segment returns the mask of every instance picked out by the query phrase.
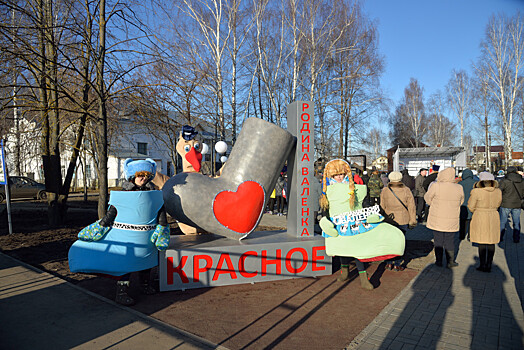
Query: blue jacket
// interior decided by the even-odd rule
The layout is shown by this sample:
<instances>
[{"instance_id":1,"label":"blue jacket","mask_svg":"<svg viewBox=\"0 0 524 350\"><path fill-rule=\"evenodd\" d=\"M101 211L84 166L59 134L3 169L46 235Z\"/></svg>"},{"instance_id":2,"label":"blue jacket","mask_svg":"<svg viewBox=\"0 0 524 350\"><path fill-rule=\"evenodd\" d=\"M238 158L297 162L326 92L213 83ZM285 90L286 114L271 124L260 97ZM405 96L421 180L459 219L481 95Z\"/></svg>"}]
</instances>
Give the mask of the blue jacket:
<instances>
[{"instance_id":1,"label":"blue jacket","mask_svg":"<svg viewBox=\"0 0 524 350\"><path fill-rule=\"evenodd\" d=\"M117 208L117 214L112 227L104 237L97 241L86 241L78 240L74 242L68 253L70 272L101 273L116 276L121 276L127 273L149 269L158 265L158 250L150 238L154 231L157 223L157 216L163 205L163 198L162 191L112 191L109 203Z\"/></svg>"}]
</instances>

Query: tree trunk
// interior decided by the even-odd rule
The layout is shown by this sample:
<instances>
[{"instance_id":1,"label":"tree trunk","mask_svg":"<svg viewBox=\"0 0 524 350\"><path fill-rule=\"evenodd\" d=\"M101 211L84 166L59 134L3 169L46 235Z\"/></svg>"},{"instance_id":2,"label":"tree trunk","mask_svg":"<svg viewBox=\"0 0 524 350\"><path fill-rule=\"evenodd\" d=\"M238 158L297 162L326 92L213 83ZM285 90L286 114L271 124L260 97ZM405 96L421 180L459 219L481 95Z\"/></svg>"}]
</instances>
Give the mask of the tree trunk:
<instances>
[{"instance_id":1,"label":"tree trunk","mask_svg":"<svg viewBox=\"0 0 524 350\"><path fill-rule=\"evenodd\" d=\"M62 182L59 143L59 124L57 78L57 55L54 37L53 12L52 4L51 0L42 0L38 2L39 35L40 69L39 74L40 84L39 82L41 116L43 125L42 130L41 150L48 206L48 222L53 227L60 225L63 221L67 209L66 204L66 199L62 192Z\"/></svg>"},{"instance_id":2,"label":"tree trunk","mask_svg":"<svg viewBox=\"0 0 524 350\"><path fill-rule=\"evenodd\" d=\"M106 214L108 199L108 173L107 169L108 159L107 114L106 105L106 94L104 80L105 59L106 49L105 45L106 37L106 0L100 0L99 7L99 50L97 62L97 72L96 83L99 101L98 118L98 140L97 144L98 150L99 198L98 205L98 213L100 219Z\"/></svg>"}]
</instances>

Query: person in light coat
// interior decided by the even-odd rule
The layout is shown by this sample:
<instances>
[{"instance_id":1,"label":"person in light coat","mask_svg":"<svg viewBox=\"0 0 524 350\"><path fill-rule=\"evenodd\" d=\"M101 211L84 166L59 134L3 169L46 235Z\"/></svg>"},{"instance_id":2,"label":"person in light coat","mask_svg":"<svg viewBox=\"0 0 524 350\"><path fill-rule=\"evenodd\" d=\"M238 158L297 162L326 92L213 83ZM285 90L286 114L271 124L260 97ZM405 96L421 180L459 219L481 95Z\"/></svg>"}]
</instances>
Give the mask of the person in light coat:
<instances>
[{"instance_id":1,"label":"person in light coat","mask_svg":"<svg viewBox=\"0 0 524 350\"><path fill-rule=\"evenodd\" d=\"M490 273L495 250L495 246L500 240L500 219L498 209L502 201L502 193L497 182L492 174L488 172L483 172L479 174L480 181L476 183L471 191L468 203L468 209L473 213L470 228L470 241L478 244L480 265L477 270Z\"/></svg>"},{"instance_id":2,"label":"person in light coat","mask_svg":"<svg viewBox=\"0 0 524 350\"><path fill-rule=\"evenodd\" d=\"M462 186L455 182L455 168L451 167L438 172L437 181L430 186L424 197L425 201L429 206L429 213L426 227L433 230L436 262L436 266L443 266L443 254L446 253L447 265L450 269L458 265L455 261L454 244L454 238L458 233L459 229L460 211L460 207L464 201L464 194Z\"/></svg>"},{"instance_id":3,"label":"person in light coat","mask_svg":"<svg viewBox=\"0 0 524 350\"><path fill-rule=\"evenodd\" d=\"M398 228L405 234L409 226L412 227L416 226L416 209L413 195L410 188L402 182L403 176L400 172L395 171L390 173L388 177L390 181L387 187L382 189L380 196L380 205L387 215L393 214L393 219L397 225ZM398 271L403 271L406 267L401 265L403 257L399 257L386 262L386 269Z\"/></svg>"}]
</instances>

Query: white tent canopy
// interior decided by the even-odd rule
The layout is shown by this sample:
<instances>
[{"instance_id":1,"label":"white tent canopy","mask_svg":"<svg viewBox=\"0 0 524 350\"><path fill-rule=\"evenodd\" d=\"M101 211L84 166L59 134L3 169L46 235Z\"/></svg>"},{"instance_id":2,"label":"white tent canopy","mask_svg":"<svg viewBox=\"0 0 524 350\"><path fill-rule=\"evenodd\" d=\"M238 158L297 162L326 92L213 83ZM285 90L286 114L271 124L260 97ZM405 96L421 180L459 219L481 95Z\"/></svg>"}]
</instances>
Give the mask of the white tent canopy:
<instances>
[{"instance_id":1,"label":"white tent canopy","mask_svg":"<svg viewBox=\"0 0 524 350\"><path fill-rule=\"evenodd\" d=\"M415 176L421 168L428 168L434 164L438 165L442 168L454 167L460 170L464 169L466 166L466 157L464 147L422 147L418 148L397 148L393 157L393 171L401 171L408 168L409 174Z\"/></svg>"}]
</instances>

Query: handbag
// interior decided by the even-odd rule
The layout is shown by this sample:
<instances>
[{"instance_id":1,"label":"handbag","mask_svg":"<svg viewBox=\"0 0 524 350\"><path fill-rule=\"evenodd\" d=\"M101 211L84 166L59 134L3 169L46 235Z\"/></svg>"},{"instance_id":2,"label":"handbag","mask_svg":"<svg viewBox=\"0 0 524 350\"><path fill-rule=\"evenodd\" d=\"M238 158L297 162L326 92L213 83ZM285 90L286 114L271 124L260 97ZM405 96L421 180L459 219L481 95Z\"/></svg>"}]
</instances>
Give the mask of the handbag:
<instances>
[{"instance_id":1,"label":"handbag","mask_svg":"<svg viewBox=\"0 0 524 350\"><path fill-rule=\"evenodd\" d=\"M398 226L397 221L396 223L394 213L387 214L381 206L380 209L380 215L384 217L383 223L387 223L396 227Z\"/></svg>"},{"instance_id":2,"label":"handbag","mask_svg":"<svg viewBox=\"0 0 524 350\"><path fill-rule=\"evenodd\" d=\"M513 181L511 181L516 191L519 196L521 203L521 209L524 209L524 198L522 197L515 184Z\"/></svg>"}]
</instances>

